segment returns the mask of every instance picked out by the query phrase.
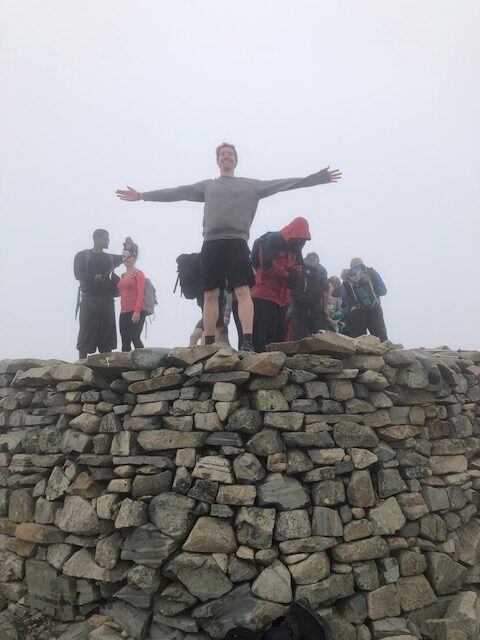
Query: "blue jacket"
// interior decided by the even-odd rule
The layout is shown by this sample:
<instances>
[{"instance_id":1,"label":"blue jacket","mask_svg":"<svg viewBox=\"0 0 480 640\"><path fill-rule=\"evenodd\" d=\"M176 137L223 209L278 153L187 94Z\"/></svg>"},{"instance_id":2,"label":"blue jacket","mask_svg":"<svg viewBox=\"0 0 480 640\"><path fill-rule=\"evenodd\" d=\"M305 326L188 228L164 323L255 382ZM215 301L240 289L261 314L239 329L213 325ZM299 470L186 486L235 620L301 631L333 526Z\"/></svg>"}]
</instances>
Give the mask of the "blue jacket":
<instances>
[{"instance_id":1,"label":"blue jacket","mask_svg":"<svg viewBox=\"0 0 480 640\"><path fill-rule=\"evenodd\" d=\"M357 304L353 296L350 285L348 283L348 277L351 275L352 269L342 271L342 276L343 282L341 287L342 309L346 316L350 315L353 307ZM365 268L370 276L375 293L380 297L386 295L387 289L383 280L376 270L370 267L365 267Z\"/></svg>"}]
</instances>

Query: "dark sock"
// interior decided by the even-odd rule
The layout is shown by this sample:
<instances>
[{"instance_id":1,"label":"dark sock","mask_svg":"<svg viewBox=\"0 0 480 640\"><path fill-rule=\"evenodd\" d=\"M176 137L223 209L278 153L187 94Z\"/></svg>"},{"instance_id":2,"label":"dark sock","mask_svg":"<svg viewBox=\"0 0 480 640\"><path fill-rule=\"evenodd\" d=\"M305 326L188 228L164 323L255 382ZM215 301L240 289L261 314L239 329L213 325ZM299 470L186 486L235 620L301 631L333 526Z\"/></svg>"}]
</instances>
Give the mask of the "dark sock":
<instances>
[{"instance_id":1,"label":"dark sock","mask_svg":"<svg viewBox=\"0 0 480 640\"><path fill-rule=\"evenodd\" d=\"M214 344L215 340L215 336L214 335L210 336L211 335L206 335L205 338L205 345L210 345Z\"/></svg>"},{"instance_id":2,"label":"dark sock","mask_svg":"<svg viewBox=\"0 0 480 640\"><path fill-rule=\"evenodd\" d=\"M244 342L252 342L252 334L250 333L245 333L243 337Z\"/></svg>"}]
</instances>

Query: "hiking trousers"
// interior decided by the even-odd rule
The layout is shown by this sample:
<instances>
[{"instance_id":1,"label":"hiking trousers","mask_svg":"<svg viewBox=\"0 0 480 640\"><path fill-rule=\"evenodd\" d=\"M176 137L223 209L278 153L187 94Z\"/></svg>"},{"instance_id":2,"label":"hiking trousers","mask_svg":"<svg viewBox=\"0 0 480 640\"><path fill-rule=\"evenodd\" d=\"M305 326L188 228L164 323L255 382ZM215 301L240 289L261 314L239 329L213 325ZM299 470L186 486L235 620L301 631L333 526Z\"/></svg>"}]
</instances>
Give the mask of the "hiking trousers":
<instances>
[{"instance_id":1,"label":"hiking trousers","mask_svg":"<svg viewBox=\"0 0 480 640\"><path fill-rule=\"evenodd\" d=\"M346 326L343 334L353 337L357 337L366 334L367 330L370 334L379 338L382 342L388 339L384 320L383 311L381 306L376 307L368 310L362 309L358 309L352 312L346 319Z\"/></svg>"},{"instance_id":2,"label":"hiking trousers","mask_svg":"<svg viewBox=\"0 0 480 640\"><path fill-rule=\"evenodd\" d=\"M253 299L254 307L253 340L256 353L265 351L267 344L274 342L282 342L284 339L284 330L285 308L278 305L271 301L255 298Z\"/></svg>"},{"instance_id":3,"label":"hiking trousers","mask_svg":"<svg viewBox=\"0 0 480 640\"><path fill-rule=\"evenodd\" d=\"M131 345L133 341L134 348L143 348L144 346L140 336L144 326L146 315L146 311L141 311L139 321L133 324L132 320L133 312L124 312L120 314L119 325L122 342L122 351L127 352L131 351Z\"/></svg>"},{"instance_id":4,"label":"hiking trousers","mask_svg":"<svg viewBox=\"0 0 480 640\"><path fill-rule=\"evenodd\" d=\"M113 351L117 346L117 342L114 300L113 296L95 296L84 294L81 301L79 319L79 332L77 342L77 348L82 356L90 353L94 353L98 349L99 353Z\"/></svg>"},{"instance_id":5,"label":"hiking trousers","mask_svg":"<svg viewBox=\"0 0 480 640\"><path fill-rule=\"evenodd\" d=\"M327 320L323 312L323 305L316 305L313 307L307 307L294 303L292 309L292 336L294 341L302 339L323 329L325 330L329 329Z\"/></svg>"}]
</instances>

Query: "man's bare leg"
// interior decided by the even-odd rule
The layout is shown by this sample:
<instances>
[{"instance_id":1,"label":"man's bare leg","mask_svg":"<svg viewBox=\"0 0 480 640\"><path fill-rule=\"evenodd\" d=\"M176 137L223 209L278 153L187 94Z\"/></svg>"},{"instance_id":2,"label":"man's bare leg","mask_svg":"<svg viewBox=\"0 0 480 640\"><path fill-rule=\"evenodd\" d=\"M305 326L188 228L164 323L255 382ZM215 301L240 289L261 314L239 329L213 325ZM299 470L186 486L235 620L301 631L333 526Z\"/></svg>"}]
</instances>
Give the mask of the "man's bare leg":
<instances>
[{"instance_id":1,"label":"man's bare leg","mask_svg":"<svg viewBox=\"0 0 480 640\"><path fill-rule=\"evenodd\" d=\"M243 334L243 342L242 349L253 350L252 336L253 328L254 309L249 286L248 285L236 288L234 290L238 303L238 313L242 328Z\"/></svg>"},{"instance_id":2,"label":"man's bare leg","mask_svg":"<svg viewBox=\"0 0 480 640\"><path fill-rule=\"evenodd\" d=\"M215 340L215 332L219 311L219 299L220 289L217 288L209 291L205 291L204 296L204 303L203 314L205 337L205 344L212 344Z\"/></svg>"}]
</instances>

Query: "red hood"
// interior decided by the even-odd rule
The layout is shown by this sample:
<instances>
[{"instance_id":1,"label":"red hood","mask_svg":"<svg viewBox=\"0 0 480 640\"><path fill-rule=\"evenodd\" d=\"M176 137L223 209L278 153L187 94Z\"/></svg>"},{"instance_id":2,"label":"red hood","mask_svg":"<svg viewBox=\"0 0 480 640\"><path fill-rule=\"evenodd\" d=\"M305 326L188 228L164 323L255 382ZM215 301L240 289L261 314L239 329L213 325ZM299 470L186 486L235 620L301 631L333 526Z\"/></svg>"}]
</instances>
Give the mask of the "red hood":
<instances>
[{"instance_id":1,"label":"red hood","mask_svg":"<svg viewBox=\"0 0 480 640\"><path fill-rule=\"evenodd\" d=\"M280 233L285 241L295 238L307 240L311 239L308 222L305 218L301 217L297 217L291 221L288 225L283 228Z\"/></svg>"}]
</instances>

